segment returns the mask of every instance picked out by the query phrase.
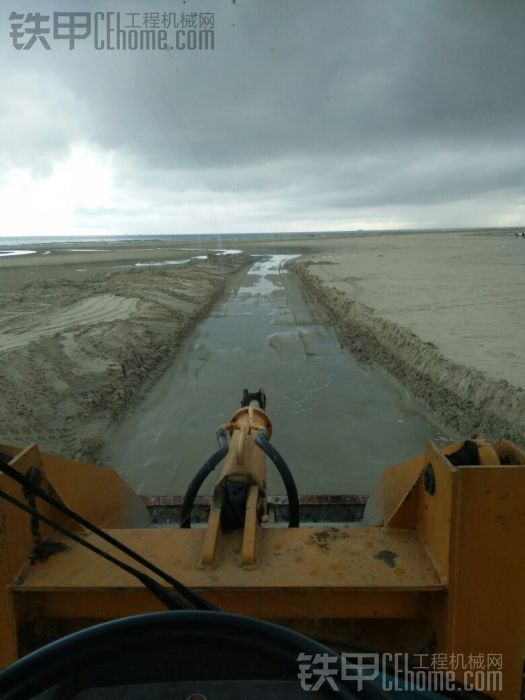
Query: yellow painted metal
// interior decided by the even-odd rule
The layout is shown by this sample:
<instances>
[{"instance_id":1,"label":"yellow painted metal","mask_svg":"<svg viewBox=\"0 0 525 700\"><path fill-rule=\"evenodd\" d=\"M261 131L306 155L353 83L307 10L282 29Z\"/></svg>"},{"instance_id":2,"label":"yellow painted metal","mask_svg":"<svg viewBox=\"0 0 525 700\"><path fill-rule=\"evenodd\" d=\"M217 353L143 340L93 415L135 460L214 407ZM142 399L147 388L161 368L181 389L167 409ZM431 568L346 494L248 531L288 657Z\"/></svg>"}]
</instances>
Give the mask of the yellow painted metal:
<instances>
[{"instance_id":1,"label":"yellow painted metal","mask_svg":"<svg viewBox=\"0 0 525 700\"><path fill-rule=\"evenodd\" d=\"M257 508L259 497L259 489L257 485L250 486L246 507L246 511L241 554L241 563L243 567L254 567L257 563L257 545L259 537L259 528Z\"/></svg>"},{"instance_id":2,"label":"yellow painted metal","mask_svg":"<svg viewBox=\"0 0 525 700\"><path fill-rule=\"evenodd\" d=\"M453 526L455 489L457 469L450 464L444 455L433 443L429 443L426 448L425 462L430 465L433 471L435 483L435 491L431 494L424 486L424 478L420 475L419 482L420 495L416 528L422 541L426 547L442 580L447 581L449 574L449 565L451 530Z\"/></svg>"},{"instance_id":3,"label":"yellow painted metal","mask_svg":"<svg viewBox=\"0 0 525 700\"><path fill-rule=\"evenodd\" d=\"M453 467L442 452L430 442L421 463L432 467L434 482L432 495L426 487L422 471L411 484L407 477L399 491L404 497L387 521L388 527L413 527L423 542L441 580L447 587L447 596L432 596L430 618L438 635L438 648L450 656L466 660L476 655L501 654L504 666L504 686L502 692L494 692L494 697L518 698L520 694L525 646L525 605L523 598L525 577L525 453L516 446L504 441L494 446L484 441L478 441L481 466ZM395 468L391 473L386 473L380 486L383 491L401 483ZM499 458L510 455L517 464L501 466ZM463 681L465 671L460 664L456 676ZM409 465L410 476L414 478L413 461ZM456 445L445 451L455 451Z\"/></svg>"},{"instance_id":4,"label":"yellow painted metal","mask_svg":"<svg viewBox=\"0 0 525 700\"><path fill-rule=\"evenodd\" d=\"M199 563L200 567L213 566L215 563L216 552L221 534L220 528L222 501L222 491L219 487L215 489L209 515L207 527L204 533L203 541L201 547L201 554Z\"/></svg>"},{"instance_id":5,"label":"yellow painted metal","mask_svg":"<svg viewBox=\"0 0 525 700\"><path fill-rule=\"evenodd\" d=\"M17 579L22 569L28 565L28 561L35 544L30 528L28 516L9 503L3 501L0 505L0 558L1 566L0 581L3 587L0 596L0 620L3 632L0 648L0 660L4 663L9 662L16 658L17 644L17 621L9 588L10 584ZM25 474L30 468L42 468L42 458L36 445L32 445L15 455L9 464ZM0 472L0 489L19 500L25 501L23 488ZM55 531L44 525L38 530L42 539L55 539ZM40 511L45 515L54 515L52 508L43 504ZM58 523L64 524L64 518L59 515L56 519ZM4 453L11 454L12 451L5 450L1 448ZM43 487L47 487L44 479Z\"/></svg>"},{"instance_id":6,"label":"yellow painted metal","mask_svg":"<svg viewBox=\"0 0 525 700\"><path fill-rule=\"evenodd\" d=\"M501 654L503 666L503 691L501 697L520 698L525 640L525 605L523 596L525 585L525 483L523 466L494 466L459 468L454 475L454 499L451 512L452 520L449 557L448 596L435 605L436 628L439 645L446 653L460 655L466 659L471 654ZM457 675L462 680L464 671L460 668Z\"/></svg>"},{"instance_id":7,"label":"yellow painted metal","mask_svg":"<svg viewBox=\"0 0 525 700\"><path fill-rule=\"evenodd\" d=\"M257 431L263 429L271 436L272 427L271 422L265 411L254 406L247 406L237 410L227 425L223 427L230 432L230 444L219 480L214 490L212 505L210 511L207 530L201 550L200 562L203 567L218 566L217 555L218 543L221 535L220 526L224 495L223 488L228 481L241 481L247 484L249 492L244 528L244 537L239 564L243 566L252 567L256 565L256 549L259 525L258 518L264 519L267 513L266 488L266 467L264 454L255 443Z\"/></svg>"},{"instance_id":8,"label":"yellow painted metal","mask_svg":"<svg viewBox=\"0 0 525 700\"><path fill-rule=\"evenodd\" d=\"M0 443L0 452L10 455L24 455L23 469L37 466L42 468L46 478L64 504L75 510L94 523L102 527L138 527L143 526L150 520L147 511L141 499L115 471L104 466L69 459L59 456L40 453L35 444L25 450L21 450Z\"/></svg>"},{"instance_id":9,"label":"yellow painted metal","mask_svg":"<svg viewBox=\"0 0 525 700\"><path fill-rule=\"evenodd\" d=\"M247 480L249 487L244 530L221 533L221 489L216 491L207 528L107 529L111 534L224 609L268 619L286 620L320 629L338 619L342 625L359 620L363 626L382 619L394 626L401 619L426 622L437 636L437 652L451 654L503 653L504 688L492 696L509 700L519 697L523 656L525 649L525 606L522 599L525 586L525 454L506 440L494 445L478 440L481 466L452 466L446 456L460 448L458 442L442 451L429 442L423 455L386 470L370 500L369 526L284 528L261 524L261 492L264 481L264 457L253 441L257 427L272 428L260 409L241 409L232 419L230 449L218 486L230 478ZM0 504L0 585L1 663L6 664L17 655L20 629L38 620L65 620L80 626L90 621L160 609L160 603L132 577L77 545L32 566L28 564L33 545L28 517L4 502ZM103 523L109 508L104 485L133 510L134 498L113 471L42 455L32 446L13 461L22 471L39 464L47 483L72 507ZM0 487L22 499L22 490L0 474ZM88 486L77 494L72 486L80 473ZM42 537L58 537L41 527ZM105 543L105 551L121 556ZM500 466L503 457L512 464Z\"/></svg>"},{"instance_id":10,"label":"yellow painted metal","mask_svg":"<svg viewBox=\"0 0 525 700\"><path fill-rule=\"evenodd\" d=\"M282 528L263 527L259 536L259 567L254 571L238 566L244 533L239 531L223 534L219 544L218 559L221 565L211 569L201 569L199 561L199 554L206 532L205 528L180 529L162 528L139 530L107 530L111 534L190 586L209 591L219 588L246 590L273 591L280 589L354 590L359 589L405 591L415 589L427 591L442 591L444 586L416 532L408 530L389 531L379 528ZM28 592L35 590L103 590L107 588L143 590L133 577L72 542L70 549L35 566L28 567L16 585L16 590ZM104 543L104 550L119 557L116 550ZM305 610L300 615L309 617L316 614L316 610ZM97 542L95 535L88 535L87 540Z\"/></svg>"},{"instance_id":11,"label":"yellow painted metal","mask_svg":"<svg viewBox=\"0 0 525 700\"><path fill-rule=\"evenodd\" d=\"M266 487L266 471L264 454L255 444L254 440L259 429L265 429L271 436L271 421L265 412L259 408L251 406L238 409L227 425L230 433L230 448L225 460L221 475L218 483L222 484L225 480L233 478L247 480L251 483L257 484L263 492Z\"/></svg>"},{"instance_id":12,"label":"yellow painted metal","mask_svg":"<svg viewBox=\"0 0 525 700\"><path fill-rule=\"evenodd\" d=\"M127 527L147 522L149 518L146 510L140 499L114 471L98 465L83 463L41 453L35 444L21 450L9 445L0 444L0 452L13 456L9 464L25 474L31 469L40 469L42 477L41 486L54 494L65 504L102 527ZM0 667L16 659L17 652L17 620L13 610L12 597L9 588L28 564L34 545L28 516L12 505L0 499L0 630ZM21 501L26 502L22 487L0 472L0 488ZM51 517L58 523L78 532L78 527L48 505L39 501L38 508L41 513ZM56 531L41 523L39 530L42 540L58 540Z\"/></svg>"},{"instance_id":13,"label":"yellow painted metal","mask_svg":"<svg viewBox=\"0 0 525 700\"><path fill-rule=\"evenodd\" d=\"M7 540L5 510L2 508L0 523L0 642L0 668L16 660L18 651L17 644L17 621L13 603L13 599L9 588L13 581L13 577L9 560L9 556L7 546ZM3 480L0 476L0 487L3 487Z\"/></svg>"},{"instance_id":14,"label":"yellow painted metal","mask_svg":"<svg viewBox=\"0 0 525 700\"><path fill-rule=\"evenodd\" d=\"M495 445L495 449L497 454L499 458L503 458L504 456L511 457L513 464L520 465L525 464L525 450L521 449L516 445L507 440L503 440Z\"/></svg>"}]
</instances>

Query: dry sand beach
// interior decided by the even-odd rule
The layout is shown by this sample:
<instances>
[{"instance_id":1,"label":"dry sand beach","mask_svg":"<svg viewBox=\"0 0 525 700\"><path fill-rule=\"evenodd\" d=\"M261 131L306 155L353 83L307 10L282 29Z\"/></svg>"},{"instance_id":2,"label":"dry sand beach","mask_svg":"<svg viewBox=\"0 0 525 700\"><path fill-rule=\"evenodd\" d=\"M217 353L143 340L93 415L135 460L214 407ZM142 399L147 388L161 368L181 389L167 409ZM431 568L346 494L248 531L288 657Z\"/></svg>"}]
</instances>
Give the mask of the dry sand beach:
<instances>
[{"instance_id":1,"label":"dry sand beach","mask_svg":"<svg viewBox=\"0 0 525 700\"><path fill-rule=\"evenodd\" d=\"M507 230L495 233L471 232L404 235L382 235L327 242L327 252L306 255L292 266L315 296L329 310L343 340L353 352L386 368L437 415L464 437L475 434L493 439L508 437L522 443L525 439L525 241Z\"/></svg>"}]
</instances>

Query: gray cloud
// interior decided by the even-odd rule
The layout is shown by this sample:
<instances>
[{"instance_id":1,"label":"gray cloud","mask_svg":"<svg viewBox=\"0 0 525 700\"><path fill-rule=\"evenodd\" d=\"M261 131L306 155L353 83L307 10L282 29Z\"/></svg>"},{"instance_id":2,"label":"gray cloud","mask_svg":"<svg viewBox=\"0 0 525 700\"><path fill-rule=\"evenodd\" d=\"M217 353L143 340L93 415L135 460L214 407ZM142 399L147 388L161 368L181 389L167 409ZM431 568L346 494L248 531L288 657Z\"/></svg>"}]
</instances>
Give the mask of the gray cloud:
<instances>
[{"instance_id":1,"label":"gray cloud","mask_svg":"<svg viewBox=\"0 0 525 700\"><path fill-rule=\"evenodd\" d=\"M279 228L279 221L331 226L333 222L375 221L374 208L405 222L451 225L443 211L447 203L464 202L457 225L481 224L480 211L493 225L524 203L525 142L523 124L525 109L525 4L517 0L365 0L294 0L284 3L279 0L207 0L202 4L192 0L173 6L173 10L216 12L216 49L212 52L96 52L88 45L69 50L16 52L10 48L6 22L0 54L3 66L0 154L4 163L32 168L41 173L79 141L116 154L123 201L108 209L79 212L84 218L103 216L114 225L127 226L125 193L165 213L204 205L208 201L227 212L234 201L242 208L242 220L232 222L232 229L254 224L248 210L262 216L256 228ZM88 4L91 10L152 11L152 3L113 1L110 8L100 1ZM154 234L155 214L151 210L145 220ZM476 206L476 197L492 202L492 209ZM44 3L46 9L65 9L63 3Z\"/></svg>"}]
</instances>

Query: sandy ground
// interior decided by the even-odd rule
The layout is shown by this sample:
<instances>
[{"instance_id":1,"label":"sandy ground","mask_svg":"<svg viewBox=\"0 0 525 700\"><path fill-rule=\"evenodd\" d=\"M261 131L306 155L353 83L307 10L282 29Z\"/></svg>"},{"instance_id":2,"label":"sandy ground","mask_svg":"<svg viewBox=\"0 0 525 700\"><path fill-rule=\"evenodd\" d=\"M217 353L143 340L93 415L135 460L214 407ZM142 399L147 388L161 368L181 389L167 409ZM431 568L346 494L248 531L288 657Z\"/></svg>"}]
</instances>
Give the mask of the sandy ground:
<instances>
[{"instance_id":1,"label":"sandy ground","mask_svg":"<svg viewBox=\"0 0 525 700\"><path fill-rule=\"evenodd\" d=\"M474 234L434 233L415 235L390 235L326 241L326 252L307 255L293 265L310 289L330 312L344 340L354 352L384 366L443 420L463 434L482 434L493 439L508 437L523 443L525 436L525 241L508 234Z\"/></svg>"},{"instance_id":2,"label":"sandy ground","mask_svg":"<svg viewBox=\"0 0 525 700\"><path fill-rule=\"evenodd\" d=\"M170 363L181 341L221 294L228 276L253 259L243 255L226 255L203 251L174 250L168 247L150 250L137 245L125 245L114 250L82 250L93 246L78 246L74 252L63 245L37 250L35 254L0 258L0 441L22 446L36 440L45 451L88 459L96 459L108 430Z\"/></svg>"},{"instance_id":3,"label":"sandy ground","mask_svg":"<svg viewBox=\"0 0 525 700\"><path fill-rule=\"evenodd\" d=\"M220 296L230 275L254 260L247 255L225 255L196 238L195 244L157 241L31 245L32 254L0 257L0 441L23 445L35 439L47 451L96 460L109 430L135 405L171 363L179 345ZM525 241L507 233L445 233L322 238L310 237L242 240L238 247L251 254L304 254L293 266L311 293L328 310L344 342L359 357L383 366L442 422L462 435L483 434L490 438L508 437L525 444Z\"/></svg>"},{"instance_id":4,"label":"sandy ground","mask_svg":"<svg viewBox=\"0 0 525 700\"><path fill-rule=\"evenodd\" d=\"M272 440L291 468L300 494L369 494L385 467L419 453L429 439L445 445L450 436L387 373L358 360L343 347L319 305L306 293L296 276L284 268L288 256L277 253L231 276L223 297L183 343L173 363L134 409L128 413L108 439L100 461L117 469L136 492L145 495L183 494L200 466L215 448L215 430L238 409L243 387L264 387L273 428ZM267 493L284 495L282 481L276 469L267 466ZM218 475L213 471L201 488L200 494L211 494ZM334 435L334 416L339 427Z\"/></svg>"}]
</instances>

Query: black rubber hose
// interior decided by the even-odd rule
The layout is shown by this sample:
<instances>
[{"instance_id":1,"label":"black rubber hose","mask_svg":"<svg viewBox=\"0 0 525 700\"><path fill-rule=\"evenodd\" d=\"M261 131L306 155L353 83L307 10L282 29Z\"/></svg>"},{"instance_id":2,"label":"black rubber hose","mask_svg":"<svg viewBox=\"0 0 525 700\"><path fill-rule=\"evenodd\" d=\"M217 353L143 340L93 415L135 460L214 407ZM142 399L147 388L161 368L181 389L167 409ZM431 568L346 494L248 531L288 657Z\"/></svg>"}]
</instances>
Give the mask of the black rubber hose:
<instances>
[{"instance_id":1,"label":"black rubber hose","mask_svg":"<svg viewBox=\"0 0 525 700\"><path fill-rule=\"evenodd\" d=\"M41 513L34 508L25 504L4 491L0 489L0 497L15 506L32 516L45 523L59 532L82 546L114 564L128 573L140 580L146 588L170 610L187 609L189 604L176 593L173 591L164 587L145 573L140 571L121 561L74 533L68 530Z\"/></svg>"},{"instance_id":2,"label":"black rubber hose","mask_svg":"<svg viewBox=\"0 0 525 700\"><path fill-rule=\"evenodd\" d=\"M296 485L291 472L285 461L275 447L269 442L267 432L264 428L257 432L255 440L255 444L261 449L274 464L278 471L283 481L286 491L289 507L289 527L299 527L300 515L299 499Z\"/></svg>"},{"instance_id":3,"label":"black rubber hose","mask_svg":"<svg viewBox=\"0 0 525 700\"><path fill-rule=\"evenodd\" d=\"M9 465L8 461L0 456L0 471L17 482L24 488L33 493L56 509L95 534L128 556L144 566L171 585L190 601L197 609L217 609L212 604L186 587L180 582L143 557L79 514L69 508L63 503L47 493L37 484L31 483L26 475ZM8 460L12 458L7 454Z\"/></svg>"},{"instance_id":4,"label":"black rubber hose","mask_svg":"<svg viewBox=\"0 0 525 700\"><path fill-rule=\"evenodd\" d=\"M223 444L215 453L213 453L200 469L190 483L184 497L182 506L179 526L182 528L191 528L191 514L196 496L203 483L207 477L223 459L226 455L229 448L227 444Z\"/></svg>"}]
</instances>

